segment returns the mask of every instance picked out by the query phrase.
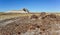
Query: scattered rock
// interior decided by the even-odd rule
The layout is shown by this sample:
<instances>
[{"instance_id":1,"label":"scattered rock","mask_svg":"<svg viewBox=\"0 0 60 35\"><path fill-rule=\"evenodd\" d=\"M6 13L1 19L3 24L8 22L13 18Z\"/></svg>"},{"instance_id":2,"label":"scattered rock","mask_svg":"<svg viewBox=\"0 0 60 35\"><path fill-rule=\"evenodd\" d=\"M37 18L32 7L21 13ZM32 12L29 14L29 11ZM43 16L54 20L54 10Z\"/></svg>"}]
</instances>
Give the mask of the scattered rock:
<instances>
[{"instance_id":1,"label":"scattered rock","mask_svg":"<svg viewBox=\"0 0 60 35\"><path fill-rule=\"evenodd\" d=\"M30 19L38 19L38 16L34 15L32 15Z\"/></svg>"},{"instance_id":2,"label":"scattered rock","mask_svg":"<svg viewBox=\"0 0 60 35\"><path fill-rule=\"evenodd\" d=\"M59 33L60 33L60 20L59 19L60 19L60 16L54 14L48 14L47 16L46 13L43 12L43 13L41 13L41 16L38 17L39 16L33 15L31 16L31 18L28 17L23 17L21 18L22 20L19 20L19 22L18 21L8 24L5 27L0 28L0 33L1 35L60 35ZM32 21L30 19L37 19L37 20L34 21L32 20ZM38 19L39 17L40 19ZM21 21L23 22L21 23ZM25 23L25 21L27 22ZM29 22L30 20L31 22ZM41 17L41 18L40 17ZM40 19L41 19L41 20Z\"/></svg>"}]
</instances>

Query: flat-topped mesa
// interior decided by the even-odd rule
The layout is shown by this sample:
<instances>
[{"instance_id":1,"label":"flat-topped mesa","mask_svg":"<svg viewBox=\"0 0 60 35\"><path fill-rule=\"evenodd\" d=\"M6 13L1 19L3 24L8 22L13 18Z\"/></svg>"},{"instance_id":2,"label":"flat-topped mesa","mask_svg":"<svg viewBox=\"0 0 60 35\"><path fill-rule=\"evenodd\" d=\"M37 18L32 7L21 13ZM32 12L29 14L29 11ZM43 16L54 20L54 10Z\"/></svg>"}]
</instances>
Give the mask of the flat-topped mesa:
<instances>
[{"instance_id":1,"label":"flat-topped mesa","mask_svg":"<svg viewBox=\"0 0 60 35\"><path fill-rule=\"evenodd\" d=\"M7 11L7 13L29 13L29 10L25 8L24 8L20 10L15 10Z\"/></svg>"}]
</instances>

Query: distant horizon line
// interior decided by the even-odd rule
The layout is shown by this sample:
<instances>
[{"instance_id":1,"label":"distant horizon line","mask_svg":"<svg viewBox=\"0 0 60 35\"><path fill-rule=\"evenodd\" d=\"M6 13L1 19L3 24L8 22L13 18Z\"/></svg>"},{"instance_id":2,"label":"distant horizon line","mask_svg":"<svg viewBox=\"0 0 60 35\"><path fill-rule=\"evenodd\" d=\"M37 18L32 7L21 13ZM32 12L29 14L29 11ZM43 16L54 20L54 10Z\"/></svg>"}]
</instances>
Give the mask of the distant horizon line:
<instances>
[{"instance_id":1,"label":"distant horizon line","mask_svg":"<svg viewBox=\"0 0 60 35\"><path fill-rule=\"evenodd\" d=\"M37 11L28 11L31 13L40 13L44 11L35 12ZM56 12L55 10L55 12L47 11L44 13L60 13L60 12ZM8 11L2 12L0 10L0 13L6 13ZM11 11L12 11L12 10L11 9Z\"/></svg>"}]
</instances>

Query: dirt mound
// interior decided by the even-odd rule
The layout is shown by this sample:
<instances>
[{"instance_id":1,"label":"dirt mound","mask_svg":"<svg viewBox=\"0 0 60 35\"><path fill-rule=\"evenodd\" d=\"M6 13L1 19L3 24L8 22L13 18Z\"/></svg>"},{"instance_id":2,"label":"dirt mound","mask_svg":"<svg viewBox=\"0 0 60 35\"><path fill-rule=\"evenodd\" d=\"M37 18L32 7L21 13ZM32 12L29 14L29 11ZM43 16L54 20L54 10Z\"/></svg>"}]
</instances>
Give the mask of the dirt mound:
<instances>
[{"instance_id":1,"label":"dirt mound","mask_svg":"<svg viewBox=\"0 0 60 35\"><path fill-rule=\"evenodd\" d=\"M38 16L34 15L32 15L30 19L38 19Z\"/></svg>"},{"instance_id":2,"label":"dirt mound","mask_svg":"<svg viewBox=\"0 0 60 35\"><path fill-rule=\"evenodd\" d=\"M28 17L21 17L25 19L19 21L19 24L18 21L17 22L14 22L6 25L5 27L0 28L0 35L60 35L60 20L59 19L60 19L60 16L54 14L48 14L47 16L45 13L41 13L40 15L42 15L43 14L43 16L32 15L31 18ZM32 20L32 19L37 19L37 20ZM22 23L21 22L22 21ZM41 17L41 18L40 17ZM40 18L40 19L39 18Z\"/></svg>"}]
</instances>

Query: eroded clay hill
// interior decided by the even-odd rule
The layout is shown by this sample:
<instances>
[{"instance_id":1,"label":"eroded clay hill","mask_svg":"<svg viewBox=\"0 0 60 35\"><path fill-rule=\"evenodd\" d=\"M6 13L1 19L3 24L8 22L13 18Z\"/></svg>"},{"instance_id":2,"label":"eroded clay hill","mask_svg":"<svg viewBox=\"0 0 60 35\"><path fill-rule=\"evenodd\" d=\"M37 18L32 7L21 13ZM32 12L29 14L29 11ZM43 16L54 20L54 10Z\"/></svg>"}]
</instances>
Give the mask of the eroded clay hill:
<instances>
[{"instance_id":1,"label":"eroded clay hill","mask_svg":"<svg viewBox=\"0 0 60 35\"><path fill-rule=\"evenodd\" d=\"M0 29L0 35L60 35L60 16L54 14L50 14L46 15L45 13L41 13L39 16L35 15L30 16L32 17L27 16L20 18L21 20L8 24L5 26L1 28Z\"/></svg>"}]
</instances>

